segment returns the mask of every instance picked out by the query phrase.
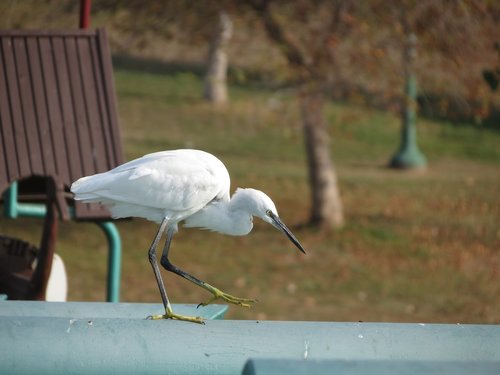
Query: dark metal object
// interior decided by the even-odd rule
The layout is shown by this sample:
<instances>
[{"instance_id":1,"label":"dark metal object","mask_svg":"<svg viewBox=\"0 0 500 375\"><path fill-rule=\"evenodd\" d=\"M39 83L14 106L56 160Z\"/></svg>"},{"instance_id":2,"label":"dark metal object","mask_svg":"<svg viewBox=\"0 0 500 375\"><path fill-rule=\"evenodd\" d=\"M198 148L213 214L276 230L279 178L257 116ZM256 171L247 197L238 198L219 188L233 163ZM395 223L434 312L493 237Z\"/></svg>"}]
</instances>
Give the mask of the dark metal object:
<instances>
[{"instance_id":1,"label":"dark metal object","mask_svg":"<svg viewBox=\"0 0 500 375\"><path fill-rule=\"evenodd\" d=\"M90 16L91 4L91 0L80 0L80 12L79 25L80 29L88 29L90 25Z\"/></svg>"}]
</instances>

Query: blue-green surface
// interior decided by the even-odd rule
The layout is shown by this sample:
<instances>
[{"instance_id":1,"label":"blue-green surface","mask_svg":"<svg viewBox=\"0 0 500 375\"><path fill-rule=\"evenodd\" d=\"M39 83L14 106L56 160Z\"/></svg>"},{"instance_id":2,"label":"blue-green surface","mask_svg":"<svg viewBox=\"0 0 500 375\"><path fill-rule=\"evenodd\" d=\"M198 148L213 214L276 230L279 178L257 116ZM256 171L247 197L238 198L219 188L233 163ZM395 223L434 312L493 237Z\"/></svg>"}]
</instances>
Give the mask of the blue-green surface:
<instances>
[{"instance_id":1,"label":"blue-green surface","mask_svg":"<svg viewBox=\"0 0 500 375\"><path fill-rule=\"evenodd\" d=\"M500 362L454 361L421 361L379 360L357 361L335 360L280 360L265 359L261 360L249 360L244 368L243 375L328 375L332 374L339 375L397 375L473 375L496 375L500 374Z\"/></svg>"},{"instance_id":2,"label":"blue-green surface","mask_svg":"<svg viewBox=\"0 0 500 375\"><path fill-rule=\"evenodd\" d=\"M38 317L90 319L94 318L139 319L144 319L151 315L164 314L164 308L162 304L154 303L118 303L96 302L51 302L29 301L0 301L0 320L4 317ZM206 319L223 319L224 315L229 308L225 305L210 305L198 308L192 304L173 304L174 311L179 314L200 316Z\"/></svg>"},{"instance_id":3,"label":"blue-green surface","mask_svg":"<svg viewBox=\"0 0 500 375\"><path fill-rule=\"evenodd\" d=\"M161 304L59 303L0 301L0 374L136 374L241 374L247 360L275 359L290 360L381 361L476 362L483 363L500 361L500 325L421 324L359 323L207 320L205 325L169 320L146 320L145 316L161 312ZM192 305L175 305L174 310L180 314L210 315L222 307L213 306L197 309Z\"/></svg>"}]
</instances>

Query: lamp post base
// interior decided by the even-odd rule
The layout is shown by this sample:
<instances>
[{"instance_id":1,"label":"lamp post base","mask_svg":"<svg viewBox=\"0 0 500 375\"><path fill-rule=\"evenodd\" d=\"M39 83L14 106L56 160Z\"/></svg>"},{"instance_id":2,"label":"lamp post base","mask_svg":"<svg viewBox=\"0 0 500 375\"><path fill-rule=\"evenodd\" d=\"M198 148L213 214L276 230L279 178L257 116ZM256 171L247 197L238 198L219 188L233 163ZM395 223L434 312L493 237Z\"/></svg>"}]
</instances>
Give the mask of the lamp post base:
<instances>
[{"instance_id":1,"label":"lamp post base","mask_svg":"<svg viewBox=\"0 0 500 375\"><path fill-rule=\"evenodd\" d=\"M426 157L422 154L418 148L407 148L399 151L393 156L389 163L389 168L402 169L425 169L427 165Z\"/></svg>"}]
</instances>

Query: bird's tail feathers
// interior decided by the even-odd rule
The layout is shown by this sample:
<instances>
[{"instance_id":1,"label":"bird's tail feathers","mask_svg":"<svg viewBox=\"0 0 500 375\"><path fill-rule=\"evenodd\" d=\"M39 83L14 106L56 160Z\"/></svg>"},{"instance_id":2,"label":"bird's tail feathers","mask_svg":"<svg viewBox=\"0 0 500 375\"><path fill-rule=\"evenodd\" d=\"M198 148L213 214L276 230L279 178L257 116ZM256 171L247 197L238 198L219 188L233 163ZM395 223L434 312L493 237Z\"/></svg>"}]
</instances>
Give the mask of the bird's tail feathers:
<instances>
[{"instance_id":1,"label":"bird's tail feathers","mask_svg":"<svg viewBox=\"0 0 500 375\"><path fill-rule=\"evenodd\" d=\"M106 173L103 173L94 175L83 177L72 183L70 190L74 195L74 200L99 201L102 199L102 192L107 190L106 186L109 178Z\"/></svg>"}]
</instances>

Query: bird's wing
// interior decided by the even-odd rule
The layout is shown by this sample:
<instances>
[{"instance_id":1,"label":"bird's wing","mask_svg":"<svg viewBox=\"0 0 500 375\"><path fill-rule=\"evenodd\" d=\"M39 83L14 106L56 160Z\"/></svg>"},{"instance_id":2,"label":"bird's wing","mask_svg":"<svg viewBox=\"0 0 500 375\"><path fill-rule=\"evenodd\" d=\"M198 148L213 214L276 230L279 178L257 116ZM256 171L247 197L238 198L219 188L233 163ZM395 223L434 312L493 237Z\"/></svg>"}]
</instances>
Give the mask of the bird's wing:
<instances>
[{"instance_id":1,"label":"bird's wing","mask_svg":"<svg viewBox=\"0 0 500 375\"><path fill-rule=\"evenodd\" d=\"M108 172L82 178L73 184L72 190L75 194L76 199L103 201L109 203L126 203L174 211L189 211L199 209L214 199L222 199L229 196L229 176L226 169L220 161L209 154L192 152L175 152L169 151L151 154L124 164ZM213 159L206 157L210 155Z\"/></svg>"}]
</instances>

